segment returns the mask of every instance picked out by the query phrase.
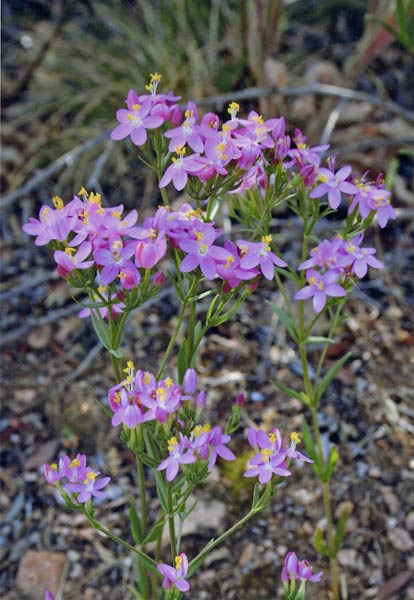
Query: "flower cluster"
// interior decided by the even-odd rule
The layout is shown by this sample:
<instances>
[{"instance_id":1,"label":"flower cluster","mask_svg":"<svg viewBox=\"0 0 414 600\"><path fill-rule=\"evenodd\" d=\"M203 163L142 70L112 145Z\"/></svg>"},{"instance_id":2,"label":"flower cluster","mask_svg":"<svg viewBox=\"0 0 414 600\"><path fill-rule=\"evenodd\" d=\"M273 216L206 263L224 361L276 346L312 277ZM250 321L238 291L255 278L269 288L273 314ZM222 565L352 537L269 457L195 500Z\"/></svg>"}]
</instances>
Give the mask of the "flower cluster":
<instances>
[{"instance_id":1,"label":"flower cluster","mask_svg":"<svg viewBox=\"0 0 414 600\"><path fill-rule=\"evenodd\" d=\"M157 569L164 577L162 585L164 589L169 590L174 586L181 592L187 592L190 588L190 583L185 579L188 569L188 560L185 553L182 553L175 557L175 567L165 564L158 564Z\"/></svg>"},{"instance_id":2,"label":"flower cluster","mask_svg":"<svg viewBox=\"0 0 414 600\"><path fill-rule=\"evenodd\" d=\"M259 429L250 428L248 431L248 440L251 447L258 451L249 462L248 468L243 475L246 477L258 477L260 484L268 483L274 475L281 477L286 477L291 475L291 471L287 470L287 463L289 459L297 459L302 461L311 463L313 461L300 452L296 450L296 446L300 441L299 435L295 432L291 434L291 442L288 446L283 440L279 430L275 428L269 433Z\"/></svg>"},{"instance_id":3,"label":"flower cluster","mask_svg":"<svg viewBox=\"0 0 414 600\"><path fill-rule=\"evenodd\" d=\"M208 424L195 426L189 438L180 432L178 439L175 435L168 440L168 446L169 456L159 464L158 470L166 470L166 477L167 481L172 481L177 475L181 464L189 464L194 463L198 460L208 461L207 466L208 470L211 470L215 464L218 456L226 460L231 461L237 459L233 453L226 445L231 439L230 435L224 434L219 426L212 427Z\"/></svg>"},{"instance_id":4,"label":"flower cluster","mask_svg":"<svg viewBox=\"0 0 414 600\"><path fill-rule=\"evenodd\" d=\"M295 294L295 299L301 300L313 297L313 309L318 313L322 311L327 301L327 297L344 297L347 293L346 287L347 282L352 282L357 278L361 278L365 276L368 270L368 266L379 269L384 268L383 264L373 256L376 252L374 248L360 248L363 240L363 232L347 240L337 237L332 240L325 239L311 251L311 257L299 266L299 270L306 270L307 285ZM314 270L319 267L319 271Z\"/></svg>"},{"instance_id":5,"label":"flower cluster","mask_svg":"<svg viewBox=\"0 0 414 600\"><path fill-rule=\"evenodd\" d=\"M44 464L43 469L45 478L48 483L54 485L61 484L64 479L63 489L67 492L76 493L76 500L80 503L87 503L92 497L105 498L105 493L101 491L110 481L110 477L104 477L99 479L100 472L92 470L86 463L86 456L82 454L77 454L77 456L73 459L66 455L59 460L59 464Z\"/></svg>"},{"instance_id":6,"label":"flower cluster","mask_svg":"<svg viewBox=\"0 0 414 600\"><path fill-rule=\"evenodd\" d=\"M132 429L144 422L155 420L161 423L165 423L170 415L176 412L182 406L184 401L191 400L197 386L197 377L194 369L188 369L185 375L183 388L170 378L157 381L154 375L147 371L135 370L133 362L129 361L125 370L126 377L122 382L111 388L108 393L108 403L113 412L112 423L113 427L123 424ZM205 393L201 390L195 400L197 406L203 405Z\"/></svg>"},{"instance_id":7,"label":"flower cluster","mask_svg":"<svg viewBox=\"0 0 414 600\"><path fill-rule=\"evenodd\" d=\"M284 560L284 565L281 573L281 577L286 593L286 597L290 600L303 600L305 597L305 586L308 581L315 582L320 582L323 572L313 574L312 568L307 560L299 561L295 553L293 552L288 552ZM299 588L296 592L296 582L300 582Z\"/></svg>"}]
</instances>

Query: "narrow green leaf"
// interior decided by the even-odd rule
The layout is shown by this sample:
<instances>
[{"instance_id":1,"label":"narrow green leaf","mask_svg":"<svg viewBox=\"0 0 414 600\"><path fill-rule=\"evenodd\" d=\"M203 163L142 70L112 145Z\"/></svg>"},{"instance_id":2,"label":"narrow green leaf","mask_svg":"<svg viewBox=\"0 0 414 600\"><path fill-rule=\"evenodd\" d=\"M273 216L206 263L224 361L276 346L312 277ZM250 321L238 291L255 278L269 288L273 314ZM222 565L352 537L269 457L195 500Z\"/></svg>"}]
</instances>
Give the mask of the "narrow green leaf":
<instances>
[{"instance_id":1,"label":"narrow green leaf","mask_svg":"<svg viewBox=\"0 0 414 600\"><path fill-rule=\"evenodd\" d=\"M298 392L287 386L281 383L274 380L272 380L273 385L274 385L283 392L292 397L295 398L301 402L306 405L309 405L309 400L307 396L302 392Z\"/></svg>"},{"instance_id":2,"label":"narrow green leaf","mask_svg":"<svg viewBox=\"0 0 414 600\"><path fill-rule=\"evenodd\" d=\"M315 550L324 556L330 558L332 554L327 545L325 544L322 531L320 528L317 528L313 539L313 543Z\"/></svg>"},{"instance_id":3,"label":"narrow green leaf","mask_svg":"<svg viewBox=\"0 0 414 600\"><path fill-rule=\"evenodd\" d=\"M177 363L178 381L180 382L183 380L185 372L187 368L186 350L186 346L184 343L180 348L180 349L177 356Z\"/></svg>"},{"instance_id":4,"label":"narrow green leaf","mask_svg":"<svg viewBox=\"0 0 414 600\"><path fill-rule=\"evenodd\" d=\"M124 355L121 349L117 348L117 349L110 348L109 351L111 354L117 358L122 358Z\"/></svg>"},{"instance_id":5,"label":"narrow green leaf","mask_svg":"<svg viewBox=\"0 0 414 600\"><path fill-rule=\"evenodd\" d=\"M346 530L346 526L349 516L349 512L344 512L339 518L337 522L336 527L334 541L335 552L335 556L337 555L342 545L343 540L345 536Z\"/></svg>"},{"instance_id":6,"label":"narrow green leaf","mask_svg":"<svg viewBox=\"0 0 414 600\"><path fill-rule=\"evenodd\" d=\"M315 394L315 398L317 402L320 400L324 393L327 388L336 376L339 371L349 359L352 353L348 352L335 363L326 373L317 387Z\"/></svg>"},{"instance_id":7,"label":"narrow green leaf","mask_svg":"<svg viewBox=\"0 0 414 600\"><path fill-rule=\"evenodd\" d=\"M329 482L332 476L336 466L339 456L339 454L336 446L332 446L329 456L328 460L328 464L322 481L326 483Z\"/></svg>"},{"instance_id":8,"label":"narrow green leaf","mask_svg":"<svg viewBox=\"0 0 414 600\"><path fill-rule=\"evenodd\" d=\"M151 469L157 469L159 462L147 454L141 454L140 457L142 461L145 465Z\"/></svg>"},{"instance_id":9,"label":"narrow green leaf","mask_svg":"<svg viewBox=\"0 0 414 600\"><path fill-rule=\"evenodd\" d=\"M159 471L153 471L154 476L156 481L157 493L161 506L164 512L168 514L168 494L167 485L163 476Z\"/></svg>"},{"instance_id":10,"label":"narrow green leaf","mask_svg":"<svg viewBox=\"0 0 414 600\"><path fill-rule=\"evenodd\" d=\"M130 502L129 514L129 518L132 536L136 544L142 544L143 533L141 521L139 517L134 504L132 500Z\"/></svg>"},{"instance_id":11,"label":"narrow green leaf","mask_svg":"<svg viewBox=\"0 0 414 600\"><path fill-rule=\"evenodd\" d=\"M161 537L165 522L163 519L161 522L155 524L145 538L142 543L144 545L157 540Z\"/></svg>"},{"instance_id":12,"label":"narrow green leaf","mask_svg":"<svg viewBox=\"0 0 414 600\"><path fill-rule=\"evenodd\" d=\"M252 508L253 510L256 506L259 500L260 496L260 487L258 483L256 482L254 487L253 494L252 504Z\"/></svg>"},{"instance_id":13,"label":"narrow green leaf","mask_svg":"<svg viewBox=\"0 0 414 600\"><path fill-rule=\"evenodd\" d=\"M278 317L282 323L286 328L290 334L293 340L297 342L298 340L298 335L295 324L289 315L282 309L276 305L272 304L271 306L272 310Z\"/></svg>"},{"instance_id":14,"label":"narrow green leaf","mask_svg":"<svg viewBox=\"0 0 414 600\"><path fill-rule=\"evenodd\" d=\"M306 451L308 455L313 461L312 466L318 479L322 480L323 475L316 448L311 432L306 422L305 417L302 420L302 431L303 439Z\"/></svg>"},{"instance_id":15,"label":"narrow green leaf","mask_svg":"<svg viewBox=\"0 0 414 600\"><path fill-rule=\"evenodd\" d=\"M108 351L110 348L108 333L105 326L102 322L101 318L97 316L96 312L93 310L91 310L91 318L93 326L99 340Z\"/></svg>"}]
</instances>

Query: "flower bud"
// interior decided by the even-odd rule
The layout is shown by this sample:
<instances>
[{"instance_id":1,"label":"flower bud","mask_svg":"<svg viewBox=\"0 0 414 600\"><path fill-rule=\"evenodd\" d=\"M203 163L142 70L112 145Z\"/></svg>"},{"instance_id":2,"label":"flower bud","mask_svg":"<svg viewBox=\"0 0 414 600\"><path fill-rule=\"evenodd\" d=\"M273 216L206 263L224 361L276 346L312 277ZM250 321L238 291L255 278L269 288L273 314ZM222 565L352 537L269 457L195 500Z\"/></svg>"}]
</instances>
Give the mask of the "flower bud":
<instances>
[{"instance_id":1,"label":"flower bud","mask_svg":"<svg viewBox=\"0 0 414 600\"><path fill-rule=\"evenodd\" d=\"M239 393L235 399L234 404L237 406L241 407L244 405L245 399L244 395L245 394L241 393L240 394Z\"/></svg>"},{"instance_id":2,"label":"flower bud","mask_svg":"<svg viewBox=\"0 0 414 600\"><path fill-rule=\"evenodd\" d=\"M165 274L161 271L159 271L154 275L153 280L153 284L156 286L160 287L164 284L165 280Z\"/></svg>"},{"instance_id":3,"label":"flower bud","mask_svg":"<svg viewBox=\"0 0 414 600\"><path fill-rule=\"evenodd\" d=\"M196 400L196 404L197 408L201 409L205 409L204 408L206 404L206 394L203 390L198 393Z\"/></svg>"},{"instance_id":4,"label":"flower bud","mask_svg":"<svg viewBox=\"0 0 414 600\"><path fill-rule=\"evenodd\" d=\"M186 370L183 381L183 388L185 393L188 394L193 394L197 388L198 380L196 371L192 368L190 368Z\"/></svg>"}]
</instances>

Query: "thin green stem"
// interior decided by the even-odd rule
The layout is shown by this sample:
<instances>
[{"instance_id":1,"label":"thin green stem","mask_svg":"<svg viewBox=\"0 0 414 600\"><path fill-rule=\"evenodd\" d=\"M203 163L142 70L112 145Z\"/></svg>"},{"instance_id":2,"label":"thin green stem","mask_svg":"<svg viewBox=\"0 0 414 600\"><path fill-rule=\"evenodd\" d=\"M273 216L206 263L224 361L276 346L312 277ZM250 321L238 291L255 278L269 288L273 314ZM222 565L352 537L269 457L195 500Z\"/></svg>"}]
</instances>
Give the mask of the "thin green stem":
<instances>
[{"instance_id":1,"label":"thin green stem","mask_svg":"<svg viewBox=\"0 0 414 600\"><path fill-rule=\"evenodd\" d=\"M167 485L168 491L168 520L170 539L172 561L173 565L178 552L176 539L175 532L175 527L173 511L172 491L170 483Z\"/></svg>"},{"instance_id":2,"label":"thin green stem","mask_svg":"<svg viewBox=\"0 0 414 600\"><path fill-rule=\"evenodd\" d=\"M94 517L90 515L85 511L83 511L86 517L92 526L94 528L102 533L113 541L121 545L141 558L148 568L157 573L157 565L156 561L149 556L144 552L138 548L133 546L118 536L114 534L106 528L98 521Z\"/></svg>"},{"instance_id":3,"label":"thin green stem","mask_svg":"<svg viewBox=\"0 0 414 600\"><path fill-rule=\"evenodd\" d=\"M177 324L171 337L157 373L156 378L158 380L160 379L173 348L184 318L185 313L187 305L190 299L193 294L193 290L196 280L195 278L185 298L182 302Z\"/></svg>"},{"instance_id":4,"label":"thin green stem","mask_svg":"<svg viewBox=\"0 0 414 600\"><path fill-rule=\"evenodd\" d=\"M160 192L164 203L165 207L169 208L170 206L167 193L165 188L163 187L164 188L160 188Z\"/></svg>"}]
</instances>

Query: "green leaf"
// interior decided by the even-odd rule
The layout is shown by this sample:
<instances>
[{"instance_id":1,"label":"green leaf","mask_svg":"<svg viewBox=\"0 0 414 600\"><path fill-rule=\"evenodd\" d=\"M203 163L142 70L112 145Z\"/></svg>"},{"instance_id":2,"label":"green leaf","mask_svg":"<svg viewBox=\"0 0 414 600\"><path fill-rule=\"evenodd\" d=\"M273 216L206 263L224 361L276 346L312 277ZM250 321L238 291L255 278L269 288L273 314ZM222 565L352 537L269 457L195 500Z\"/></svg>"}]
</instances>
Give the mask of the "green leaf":
<instances>
[{"instance_id":1,"label":"green leaf","mask_svg":"<svg viewBox=\"0 0 414 600\"><path fill-rule=\"evenodd\" d=\"M167 485L163 475L158 471L154 470L153 473L156 481L157 493L161 506L164 512L168 514L168 494Z\"/></svg>"},{"instance_id":2,"label":"green leaf","mask_svg":"<svg viewBox=\"0 0 414 600\"><path fill-rule=\"evenodd\" d=\"M330 384L336 376L339 371L347 361L350 357L352 353L348 352L331 367L326 373L317 387L315 391L315 399L318 403L325 391Z\"/></svg>"},{"instance_id":3,"label":"green leaf","mask_svg":"<svg viewBox=\"0 0 414 600\"><path fill-rule=\"evenodd\" d=\"M145 465L151 469L157 469L159 463L160 462L155 459L147 454L141 454L140 457L142 461Z\"/></svg>"},{"instance_id":4,"label":"green leaf","mask_svg":"<svg viewBox=\"0 0 414 600\"><path fill-rule=\"evenodd\" d=\"M337 555L342 545L343 540L345 536L346 531L346 527L347 521L349 517L349 512L344 512L339 518L336 525L335 535L334 538L335 556Z\"/></svg>"},{"instance_id":5,"label":"green leaf","mask_svg":"<svg viewBox=\"0 0 414 600\"><path fill-rule=\"evenodd\" d=\"M260 496L260 487L258 483L256 481L253 492L252 504L252 508L253 510L256 506L259 500Z\"/></svg>"},{"instance_id":6,"label":"green leaf","mask_svg":"<svg viewBox=\"0 0 414 600\"><path fill-rule=\"evenodd\" d=\"M324 541L323 534L322 530L319 528L317 528L313 539L313 543L315 550L324 556L330 558L332 557L332 553L327 546Z\"/></svg>"},{"instance_id":7,"label":"green leaf","mask_svg":"<svg viewBox=\"0 0 414 600\"><path fill-rule=\"evenodd\" d=\"M295 324L290 316L282 309L272 303L271 307L273 312L275 313L291 335L292 339L298 343L298 335Z\"/></svg>"},{"instance_id":8,"label":"green leaf","mask_svg":"<svg viewBox=\"0 0 414 600\"><path fill-rule=\"evenodd\" d=\"M272 384L283 392L292 397L295 398L304 404L308 406L309 404L309 400L307 396L307 395L302 392L298 392L287 386L281 383L274 380L272 380Z\"/></svg>"},{"instance_id":9,"label":"green leaf","mask_svg":"<svg viewBox=\"0 0 414 600\"><path fill-rule=\"evenodd\" d=\"M145 538L142 543L144 545L157 540L161 537L165 522L163 519L161 522L155 524Z\"/></svg>"},{"instance_id":10,"label":"green leaf","mask_svg":"<svg viewBox=\"0 0 414 600\"><path fill-rule=\"evenodd\" d=\"M109 338L107 330L100 316L98 316L97 312L91 309L91 318L93 326L99 340L108 351L110 349Z\"/></svg>"},{"instance_id":11,"label":"green leaf","mask_svg":"<svg viewBox=\"0 0 414 600\"><path fill-rule=\"evenodd\" d=\"M329 482L332 476L336 466L339 456L339 454L336 446L332 446L329 456L328 460L328 464L322 480L322 481L326 483Z\"/></svg>"},{"instance_id":12,"label":"green leaf","mask_svg":"<svg viewBox=\"0 0 414 600\"><path fill-rule=\"evenodd\" d=\"M302 420L302 431L303 439L306 451L308 455L313 461L312 467L320 481L323 475L318 456L315 444L310 430L306 422L305 417Z\"/></svg>"},{"instance_id":13,"label":"green leaf","mask_svg":"<svg viewBox=\"0 0 414 600\"><path fill-rule=\"evenodd\" d=\"M143 533L141 521L139 517L134 504L132 500L130 502L129 514L129 518L132 536L136 544L142 544Z\"/></svg>"},{"instance_id":14,"label":"green leaf","mask_svg":"<svg viewBox=\"0 0 414 600\"><path fill-rule=\"evenodd\" d=\"M119 348L115 348L117 349L110 348L109 350L110 354L111 354L117 358L122 358L124 355L121 349Z\"/></svg>"}]
</instances>

